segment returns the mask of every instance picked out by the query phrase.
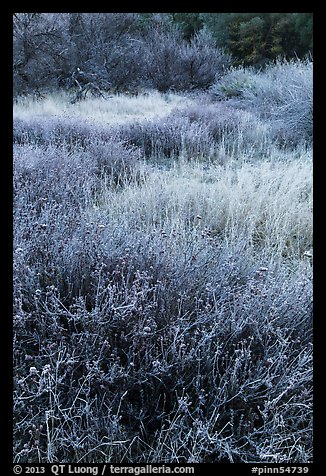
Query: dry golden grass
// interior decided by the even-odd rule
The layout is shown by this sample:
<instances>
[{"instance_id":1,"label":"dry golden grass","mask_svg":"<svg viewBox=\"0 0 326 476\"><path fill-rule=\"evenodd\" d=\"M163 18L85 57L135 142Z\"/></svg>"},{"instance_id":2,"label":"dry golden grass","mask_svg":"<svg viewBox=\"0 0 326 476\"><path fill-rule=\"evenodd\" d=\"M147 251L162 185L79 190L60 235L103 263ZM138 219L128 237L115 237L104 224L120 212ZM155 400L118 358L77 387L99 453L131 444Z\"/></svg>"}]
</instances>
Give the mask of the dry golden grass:
<instances>
[{"instance_id":1,"label":"dry golden grass","mask_svg":"<svg viewBox=\"0 0 326 476\"><path fill-rule=\"evenodd\" d=\"M272 157L270 161L254 163L230 163L226 166L213 165L207 168L200 164L182 163L171 169L152 170L142 185L133 184L118 192L109 186L105 187L95 206L107 210L109 220L114 219L122 221L136 220L145 233L154 227L163 229L169 234L175 229L183 235L191 231L199 231L210 230L213 236L235 241L242 237L252 244L254 248L274 259L284 257L301 260L306 257L305 252L312 247L312 166L310 153L306 152L295 160L277 157Z\"/></svg>"},{"instance_id":2,"label":"dry golden grass","mask_svg":"<svg viewBox=\"0 0 326 476\"><path fill-rule=\"evenodd\" d=\"M147 119L167 115L174 108L181 105L185 106L191 103L191 100L179 94L169 93L163 94L154 91L146 94L141 94L137 96L130 96L125 94L121 94L110 97L108 99L89 97L82 101L75 104L71 104L72 95L62 92L53 93L40 99L34 98L30 96L18 99L14 105L13 112L14 118L23 118L31 116L40 116L45 118L56 116L68 116L72 118L77 117L90 120L102 124L115 124L138 120L143 118Z\"/></svg>"}]
</instances>

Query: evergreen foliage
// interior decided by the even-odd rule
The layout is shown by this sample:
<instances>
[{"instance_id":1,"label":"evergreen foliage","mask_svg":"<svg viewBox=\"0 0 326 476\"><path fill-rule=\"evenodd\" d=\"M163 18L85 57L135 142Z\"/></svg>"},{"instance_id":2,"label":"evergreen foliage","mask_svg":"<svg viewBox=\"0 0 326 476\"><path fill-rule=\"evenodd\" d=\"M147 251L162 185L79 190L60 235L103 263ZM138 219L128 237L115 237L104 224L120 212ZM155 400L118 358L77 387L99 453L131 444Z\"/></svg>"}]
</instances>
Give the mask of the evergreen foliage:
<instances>
[{"instance_id":1,"label":"evergreen foliage","mask_svg":"<svg viewBox=\"0 0 326 476\"><path fill-rule=\"evenodd\" d=\"M200 17L205 25L211 30L219 46L227 49L235 59L235 64L261 65L280 56L289 58L296 57L302 57L312 52L313 44L313 18L312 13L201 13Z\"/></svg>"}]
</instances>

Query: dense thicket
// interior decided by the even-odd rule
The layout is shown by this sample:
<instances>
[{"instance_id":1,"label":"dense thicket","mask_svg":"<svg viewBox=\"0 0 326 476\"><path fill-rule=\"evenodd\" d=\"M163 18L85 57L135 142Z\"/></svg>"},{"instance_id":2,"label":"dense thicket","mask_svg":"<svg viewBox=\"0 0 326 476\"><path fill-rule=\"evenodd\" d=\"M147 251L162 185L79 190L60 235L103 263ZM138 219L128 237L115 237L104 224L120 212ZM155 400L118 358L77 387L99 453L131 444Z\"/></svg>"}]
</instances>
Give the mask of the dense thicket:
<instances>
[{"instance_id":1,"label":"dense thicket","mask_svg":"<svg viewBox=\"0 0 326 476\"><path fill-rule=\"evenodd\" d=\"M303 56L312 51L312 14L308 13L208 13L160 13L15 13L14 18L14 94L20 94L46 88L69 87L81 88L90 84L102 89L137 91L141 88L154 88L161 91L174 90L189 90L209 87L220 74L231 64L243 63L253 65L262 64L279 56Z\"/></svg>"},{"instance_id":2,"label":"dense thicket","mask_svg":"<svg viewBox=\"0 0 326 476\"><path fill-rule=\"evenodd\" d=\"M19 13L14 16L14 90L16 94L33 91L46 87L81 87L91 83L102 89L118 91L134 91L142 87L162 90L187 90L195 88L205 88L211 85L217 74L222 72L230 63L230 57L217 47L209 31L204 29L195 33L189 41L183 37L181 29L165 15L155 15L148 19L141 18L140 14L126 13L98 13L94 14L76 13L53 14L43 13Z\"/></svg>"}]
</instances>

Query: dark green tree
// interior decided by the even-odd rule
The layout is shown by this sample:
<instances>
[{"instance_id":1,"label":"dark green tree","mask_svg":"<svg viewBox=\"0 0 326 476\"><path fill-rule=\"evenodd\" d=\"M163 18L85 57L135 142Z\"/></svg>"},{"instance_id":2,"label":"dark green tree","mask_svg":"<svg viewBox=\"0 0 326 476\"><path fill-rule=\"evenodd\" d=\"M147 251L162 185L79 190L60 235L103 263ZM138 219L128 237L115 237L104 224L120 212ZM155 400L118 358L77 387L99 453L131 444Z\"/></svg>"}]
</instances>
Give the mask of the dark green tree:
<instances>
[{"instance_id":1,"label":"dark green tree","mask_svg":"<svg viewBox=\"0 0 326 476\"><path fill-rule=\"evenodd\" d=\"M201 17L200 18L200 13L170 13L171 16L174 23L178 24L181 28L182 34L185 39L190 40L203 26L203 21Z\"/></svg>"},{"instance_id":2,"label":"dark green tree","mask_svg":"<svg viewBox=\"0 0 326 476\"><path fill-rule=\"evenodd\" d=\"M233 22L230 25L229 37L227 45L235 58L239 58L240 62L243 60L248 64L259 64L266 59L266 22L259 16L252 16L249 14L245 17L239 17Z\"/></svg>"},{"instance_id":3,"label":"dark green tree","mask_svg":"<svg viewBox=\"0 0 326 476\"><path fill-rule=\"evenodd\" d=\"M233 56L235 64L260 65L281 56L289 58L297 56L302 57L312 51L312 34L313 28L312 13L201 13L199 17L212 33L218 46L226 49Z\"/></svg>"},{"instance_id":4,"label":"dark green tree","mask_svg":"<svg viewBox=\"0 0 326 476\"><path fill-rule=\"evenodd\" d=\"M312 52L313 50L313 13L293 13L292 15L295 26L296 32L300 40L300 51L299 53L304 55L307 51Z\"/></svg>"}]
</instances>

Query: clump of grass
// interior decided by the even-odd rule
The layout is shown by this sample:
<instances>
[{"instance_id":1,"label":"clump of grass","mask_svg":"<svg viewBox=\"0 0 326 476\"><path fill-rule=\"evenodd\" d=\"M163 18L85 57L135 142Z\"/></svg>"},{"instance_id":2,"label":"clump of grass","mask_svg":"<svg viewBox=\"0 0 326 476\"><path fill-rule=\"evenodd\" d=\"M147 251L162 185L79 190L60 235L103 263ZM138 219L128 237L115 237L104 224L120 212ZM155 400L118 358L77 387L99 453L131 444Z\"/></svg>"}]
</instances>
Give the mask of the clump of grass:
<instances>
[{"instance_id":1,"label":"clump of grass","mask_svg":"<svg viewBox=\"0 0 326 476\"><path fill-rule=\"evenodd\" d=\"M101 209L106 210L110 219L125 218L131 227L136 226L145 233L152 229L163 229L170 237L173 232L180 233L180 240L184 240L187 233L191 230L200 236L205 234L213 239L232 241L242 237L254 251L275 260L284 257L297 260L302 259L304 252L312 247L312 167L310 154L304 154L296 160L286 160L284 155L272 157L270 161L262 163L227 164L227 166L213 165L208 169L201 164L183 164L168 170L153 171L141 188L136 185L127 188L118 196L108 188L104 191L98 205Z\"/></svg>"},{"instance_id":2,"label":"clump of grass","mask_svg":"<svg viewBox=\"0 0 326 476\"><path fill-rule=\"evenodd\" d=\"M75 104L71 104L71 96L68 92L60 91L54 92L50 94L46 93L42 98L36 98L31 95L24 97L19 97L15 100L13 110L14 119L28 119L32 116L46 120L55 117L65 117L83 122L86 120L91 121L93 125L97 124L102 125L114 125L118 123L133 122L144 118L148 119L163 116L169 114L176 106L191 104L192 102L191 98L185 95L178 94L171 92L163 94L153 90L153 91L142 92L136 96L131 96L127 94L118 94L110 96L105 99L101 98L87 97L82 101Z\"/></svg>"}]
</instances>

